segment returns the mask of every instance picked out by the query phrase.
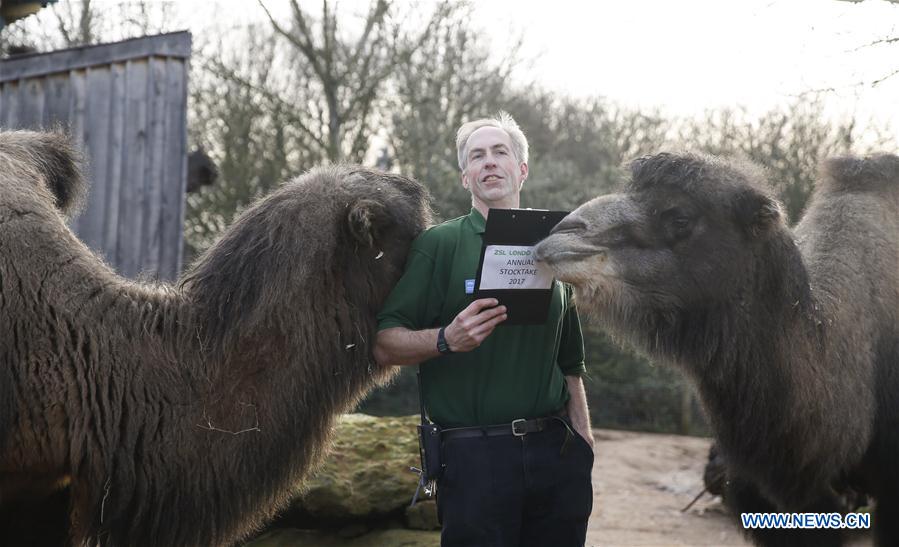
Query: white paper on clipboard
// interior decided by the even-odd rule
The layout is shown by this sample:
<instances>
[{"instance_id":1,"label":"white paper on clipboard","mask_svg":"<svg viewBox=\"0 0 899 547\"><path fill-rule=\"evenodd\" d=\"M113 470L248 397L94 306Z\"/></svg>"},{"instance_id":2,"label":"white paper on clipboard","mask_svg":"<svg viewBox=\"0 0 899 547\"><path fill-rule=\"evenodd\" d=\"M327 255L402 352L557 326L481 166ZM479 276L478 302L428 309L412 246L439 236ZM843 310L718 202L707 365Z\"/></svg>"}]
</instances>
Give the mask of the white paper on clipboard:
<instances>
[{"instance_id":1,"label":"white paper on clipboard","mask_svg":"<svg viewBox=\"0 0 899 547\"><path fill-rule=\"evenodd\" d=\"M548 289L552 287L553 275L545 265L536 263L533 252L534 246L496 245L487 245L485 252L479 285L481 290L506 289L512 290L521 289Z\"/></svg>"}]
</instances>

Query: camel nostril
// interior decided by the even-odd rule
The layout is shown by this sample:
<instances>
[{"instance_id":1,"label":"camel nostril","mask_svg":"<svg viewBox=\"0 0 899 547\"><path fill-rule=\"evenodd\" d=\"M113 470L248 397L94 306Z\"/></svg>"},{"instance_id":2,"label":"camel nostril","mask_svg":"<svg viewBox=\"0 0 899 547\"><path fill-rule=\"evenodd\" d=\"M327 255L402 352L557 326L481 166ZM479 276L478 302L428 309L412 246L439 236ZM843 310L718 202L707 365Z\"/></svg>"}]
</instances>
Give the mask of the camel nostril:
<instances>
[{"instance_id":1,"label":"camel nostril","mask_svg":"<svg viewBox=\"0 0 899 547\"><path fill-rule=\"evenodd\" d=\"M586 222L583 219L569 215L561 220L550 232L552 234L585 230L587 226Z\"/></svg>"}]
</instances>

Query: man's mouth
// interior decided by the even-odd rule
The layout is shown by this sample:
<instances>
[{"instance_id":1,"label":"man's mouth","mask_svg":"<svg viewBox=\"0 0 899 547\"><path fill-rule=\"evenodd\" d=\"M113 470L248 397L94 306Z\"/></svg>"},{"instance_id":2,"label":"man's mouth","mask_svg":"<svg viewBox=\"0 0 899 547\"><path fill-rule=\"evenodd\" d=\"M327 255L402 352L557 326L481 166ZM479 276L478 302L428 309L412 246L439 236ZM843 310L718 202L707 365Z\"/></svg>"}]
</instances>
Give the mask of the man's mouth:
<instances>
[{"instance_id":1,"label":"man's mouth","mask_svg":"<svg viewBox=\"0 0 899 547\"><path fill-rule=\"evenodd\" d=\"M489 182L501 180L503 179L500 176L496 175L488 175L482 179L482 182Z\"/></svg>"}]
</instances>

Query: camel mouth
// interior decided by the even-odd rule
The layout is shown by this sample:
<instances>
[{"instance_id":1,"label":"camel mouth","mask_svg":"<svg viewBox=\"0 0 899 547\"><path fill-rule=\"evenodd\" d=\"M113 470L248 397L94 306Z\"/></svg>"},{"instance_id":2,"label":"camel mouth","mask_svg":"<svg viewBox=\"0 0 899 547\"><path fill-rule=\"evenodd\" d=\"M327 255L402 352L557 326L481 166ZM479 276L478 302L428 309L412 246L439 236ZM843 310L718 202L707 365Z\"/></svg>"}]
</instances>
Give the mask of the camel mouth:
<instances>
[{"instance_id":1,"label":"camel mouth","mask_svg":"<svg viewBox=\"0 0 899 547\"><path fill-rule=\"evenodd\" d=\"M535 251L536 258L538 262L544 262L551 265L566 262L576 262L586 260L591 258L606 259L609 250L603 247L598 248L594 247L569 248L557 249L549 249L545 246L539 245Z\"/></svg>"},{"instance_id":2,"label":"camel mouth","mask_svg":"<svg viewBox=\"0 0 899 547\"><path fill-rule=\"evenodd\" d=\"M579 260L583 258L587 258L594 255L604 255L605 253L601 251L597 253L592 251L582 250L564 250L553 253L551 256L546 257L548 261Z\"/></svg>"}]
</instances>

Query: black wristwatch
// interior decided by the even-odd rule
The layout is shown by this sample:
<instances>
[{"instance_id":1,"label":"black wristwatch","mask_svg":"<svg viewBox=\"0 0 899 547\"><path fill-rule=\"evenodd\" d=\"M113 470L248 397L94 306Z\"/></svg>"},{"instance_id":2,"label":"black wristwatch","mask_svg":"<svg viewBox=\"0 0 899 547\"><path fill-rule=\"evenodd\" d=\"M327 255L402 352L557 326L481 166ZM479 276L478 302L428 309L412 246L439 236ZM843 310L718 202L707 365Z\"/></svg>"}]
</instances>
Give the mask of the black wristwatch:
<instances>
[{"instance_id":1,"label":"black wristwatch","mask_svg":"<svg viewBox=\"0 0 899 547\"><path fill-rule=\"evenodd\" d=\"M448 344L445 337L445 327L441 327L438 332L437 341L437 349L440 354L445 355L451 354L453 353Z\"/></svg>"}]
</instances>

